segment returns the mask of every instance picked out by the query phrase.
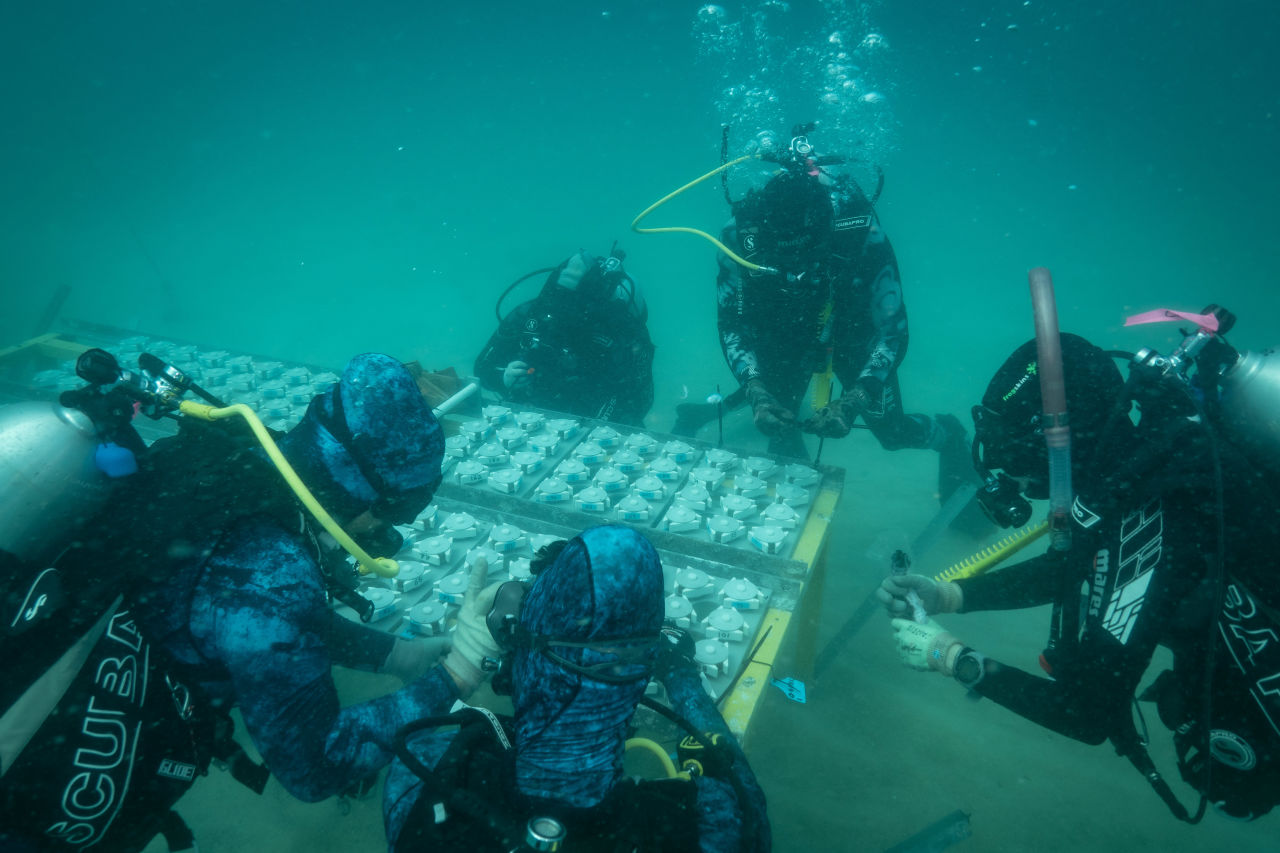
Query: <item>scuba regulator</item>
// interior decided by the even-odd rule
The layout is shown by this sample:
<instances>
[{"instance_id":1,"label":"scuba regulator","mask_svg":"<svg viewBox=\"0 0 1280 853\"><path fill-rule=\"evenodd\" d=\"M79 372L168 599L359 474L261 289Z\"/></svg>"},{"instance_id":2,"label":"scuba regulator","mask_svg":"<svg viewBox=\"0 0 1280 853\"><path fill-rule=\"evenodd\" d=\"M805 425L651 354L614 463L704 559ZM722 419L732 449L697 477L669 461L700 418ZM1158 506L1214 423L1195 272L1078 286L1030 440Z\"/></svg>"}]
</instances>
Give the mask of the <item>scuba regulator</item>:
<instances>
[{"instance_id":1,"label":"scuba regulator","mask_svg":"<svg viewBox=\"0 0 1280 853\"><path fill-rule=\"evenodd\" d=\"M153 419L158 419L179 410L183 395L190 391L216 406L223 408L226 404L199 386L184 372L149 353L141 353L138 358L140 373L123 369L114 355L100 348L92 348L81 354L76 363L76 374L90 384L88 388L64 393L61 398L64 405L95 406L94 394L109 398L124 397L137 404L140 412Z\"/></svg>"},{"instance_id":2,"label":"scuba regulator","mask_svg":"<svg viewBox=\"0 0 1280 853\"><path fill-rule=\"evenodd\" d=\"M841 155L818 155L807 135L817 128L815 121L795 125L792 129L790 141L785 147L779 143L777 136L768 130L758 133L747 153L732 160L728 160L730 125L722 126L721 165L666 195L646 208L632 220L632 229L638 233L690 233L710 242L734 262L751 271L773 275L782 275L784 271L747 260L712 235L702 230L685 226L641 227L640 222L657 209L684 192L720 173L725 200L734 209L746 199L732 199L728 186L728 169L750 160L763 160L783 167L782 172L817 176L822 167L849 163L851 158ZM876 164L877 184L876 191L867 198L873 205L880 197L884 181L883 171ZM857 182L847 178L856 188Z\"/></svg>"},{"instance_id":3,"label":"scuba regulator","mask_svg":"<svg viewBox=\"0 0 1280 853\"><path fill-rule=\"evenodd\" d=\"M215 421L233 417L244 418L263 451L305 508L344 551L355 559L360 573L394 577L398 572L398 564L393 559L372 556L338 525L314 497L276 445L271 433L252 410L244 404L226 404L202 388L181 370L148 353L139 355L139 372L122 369L115 357L104 350L94 348L83 353L77 361L77 375L89 382L89 387L63 394L62 405L83 410L96 424L100 422L124 435L135 409L154 419L173 417L176 413L206 421ZM339 585L346 602L361 605L355 607L367 621L369 609L354 594L354 581L345 581ZM181 399L189 390L208 402L204 405ZM146 449L134 432L135 444L130 446L131 456Z\"/></svg>"},{"instance_id":4,"label":"scuba regulator","mask_svg":"<svg viewBox=\"0 0 1280 853\"><path fill-rule=\"evenodd\" d=\"M1126 326L1177 320L1189 320L1197 326L1192 332L1183 331L1184 339L1172 353L1165 357L1152 348L1142 348L1132 358L1130 367L1136 402L1150 408L1161 405L1193 415L1201 410L1214 424L1222 427L1225 435L1249 455L1253 462L1273 472L1280 471L1280 362L1273 347L1258 352L1238 351L1222 337L1234 327L1236 316L1220 305L1210 304L1199 315L1161 309L1126 319Z\"/></svg>"},{"instance_id":5,"label":"scuba regulator","mask_svg":"<svg viewBox=\"0 0 1280 853\"><path fill-rule=\"evenodd\" d=\"M65 407L82 411L91 419L102 441L95 458L97 466L111 477L125 476L137 470L137 457L146 447L129 424L137 411L157 420L178 410L183 395L191 390L218 407L226 405L198 386L187 374L149 353L139 354L139 372L123 369L114 355L100 348L90 348L78 357L75 368L77 376L89 383L86 387L62 393L59 402Z\"/></svg>"},{"instance_id":6,"label":"scuba regulator","mask_svg":"<svg viewBox=\"0 0 1280 853\"><path fill-rule=\"evenodd\" d=\"M1235 325L1235 314L1213 303L1198 314L1161 309L1127 318L1126 327L1156 322L1190 321L1195 328L1183 331L1183 340L1168 356L1146 346L1129 357L1130 374L1124 392L1144 412L1195 418L1201 412L1258 465L1272 472L1280 472L1280 359L1272 348L1258 352L1238 351L1223 338ZM983 483L975 497L984 511L1000 527L1020 527L1029 521L1032 506L1023 495L1023 485L1002 471L996 474L990 469L1003 467L983 455L979 445L997 443L1018 444L1018 438L1004 434L997 415L977 405L973 410L974 423L973 464Z\"/></svg>"}]
</instances>

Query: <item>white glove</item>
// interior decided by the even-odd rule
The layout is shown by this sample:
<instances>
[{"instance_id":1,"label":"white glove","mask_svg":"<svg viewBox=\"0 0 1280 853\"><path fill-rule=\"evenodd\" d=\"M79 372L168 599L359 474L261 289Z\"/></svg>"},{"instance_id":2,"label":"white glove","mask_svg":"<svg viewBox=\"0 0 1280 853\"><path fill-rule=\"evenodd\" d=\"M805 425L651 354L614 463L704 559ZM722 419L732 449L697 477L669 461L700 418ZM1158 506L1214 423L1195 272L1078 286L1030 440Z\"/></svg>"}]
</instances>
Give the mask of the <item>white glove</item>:
<instances>
[{"instance_id":1,"label":"white glove","mask_svg":"<svg viewBox=\"0 0 1280 853\"><path fill-rule=\"evenodd\" d=\"M963 592L960 586L953 582L938 582L926 576L915 574L887 576L875 593L877 598L893 617L911 618L914 609L908 599L910 591L916 593L928 614L959 612L963 604Z\"/></svg>"},{"instance_id":2,"label":"white glove","mask_svg":"<svg viewBox=\"0 0 1280 853\"><path fill-rule=\"evenodd\" d=\"M447 637L433 637L411 640L397 637L393 646L377 671L394 675L407 683L421 677L430 669L448 652L451 646L451 640Z\"/></svg>"},{"instance_id":3,"label":"white glove","mask_svg":"<svg viewBox=\"0 0 1280 853\"><path fill-rule=\"evenodd\" d=\"M519 389L529 384L532 370L526 362L518 360L512 360L503 371L503 382L505 387L509 389Z\"/></svg>"},{"instance_id":4,"label":"white glove","mask_svg":"<svg viewBox=\"0 0 1280 853\"><path fill-rule=\"evenodd\" d=\"M906 665L920 671L934 670L948 676L953 675L955 662L963 648L963 644L936 622L932 621L922 625L909 619L896 618L891 621L900 656Z\"/></svg>"},{"instance_id":5,"label":"white glove","mask_svg":"<svg viewBox=\"0 0 1280 853\"><path fill-rule=\"evenodd\" d=\"M493 673L484 668L485 658L500 659L504 651L493 638L486 624L500 581L485 587L487 576L487 560L478 557L472 566L469 585L457 618L450 651L443 664L453 677L463 697L467 696Z\"/></svg>"}]
</instances>

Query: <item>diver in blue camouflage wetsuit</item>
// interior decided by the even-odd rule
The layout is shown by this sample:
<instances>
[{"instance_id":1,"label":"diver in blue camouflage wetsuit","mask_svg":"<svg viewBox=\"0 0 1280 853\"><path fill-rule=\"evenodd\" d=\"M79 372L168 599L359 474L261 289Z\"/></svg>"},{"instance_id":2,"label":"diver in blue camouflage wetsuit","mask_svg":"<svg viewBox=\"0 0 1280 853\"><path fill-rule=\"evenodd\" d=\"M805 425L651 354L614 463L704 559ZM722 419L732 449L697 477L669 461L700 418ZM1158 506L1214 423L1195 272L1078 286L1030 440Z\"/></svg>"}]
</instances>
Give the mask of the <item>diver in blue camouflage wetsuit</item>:
<instances>
[{"instance_id":1,"label":"diver in blue camouflage wetsuit","mask_svg":"<svg viewBox=\"0 0 1280 853\"><path fill-rule=\"evenodd\" d=\"M723 230L722 241L747 260L774 271L749 270L722 252L718 257L717 295L720 344L729 367L746 392L757 428L770 438L770 453L807 458L800 430L828 437L845 437L860 416L885 449L920 448L957 451L950 455L964 465L964 429L954 417L904 413L896 370L908 351L908 324L895 254L871 204L853 181L813 167L810 172L786 169L735 205L734 216ZM812 375L825 372L829 363L844 391L802 425L795 414Z\"/></svg>"},{"instance_id":2,"label":"diver in blue camouflage wetsuit","mask_svg":"<svg viewBox=\"0 0 1280 853\"><path fill-rule=\"evenodd\" d=\"M219 707L239 706L248 732L276 778L296 797L311 802L341 793L388 763L392 736L402 724L427 714L438 713L479 684L481 657L474 642L435 665L443 647L399 639L334 615L326 592L327 563L343 556L310 529L309 520L286 495L280 510L233 514L185 541L175 536L166 549L173 558L155 585L136 597L134 612L144 634L164 648L187 683L196 683ZM387 356L372 354L353 358L338 383L314 398L302 422L278 442L282 451L325 508L371 550L396 523L408 523L426 506L439 483L444 436L406 368ZM330 671L335 663L394 672L406 678L409 684L388 696L341 708ZM255 484L263 491L280 493L282 480L256 449L232 457L209 476L213 481ZM155 503L177 502L177 509L156 507L163 512L197 513L200 489L154 496ZM252 509L254 492L232 498ZM381 551L388 556L398 545L394 535Z\"/></svg>"},{"instance_id":3,"label":"diver in blue camouflage wetsuit","mask_svg":"<svg viewBox=\"0 0 1280 853\"><path fill-rule=\"evenodd\" d=\"M332 611L329 594L351 598L354 573L339 550L327 548L283 479L241 421L181 418L179 435L138 448L139 471L117 485L108 508L77 524L73 540L40 572L39 601L26 618L47 605L57 616L4 636L11 659L0 731L0 849L17 853L85 850L136 853L161 833L173 850L193 847L191 832L171 808L216 757L245 785L260 792L267 778L231 741L230 708L239 706L249 733L282 785L304 801L325 798L360 783L390 760L392 735L406 721L443 710L480 683L482 658L499 653L482 621L460 623L444 665L436 665L445 643L408 642L343 618ZM439 427L404 366L384 355L354 358L339 382L314 400L302 423L279 442L284 453L320 501L371 552L388 555L398 550L390 523L408 522L426 506L439 482L443 442ZM330 669L335 664L386 671L410 682L402 690L369 702L340 709ZM474 582L468 603L485 607L488 597ZM26 568L8 561L6 573Z\"/></svg>"},{"instance_id":4,"label":"diver in blue camouflage wetsuit","mask_svg":"<svg viewBox=\"0 0 1280 853\"><path fill-rule=\"evenodd\" d=\"M566 828L565 850L697 851L723 853L770 850L771 842L764 797L746 760L703 687L692 660L659 633L663 619L663 576L657 552L638 532L623 526L600 526L547 548L539 557L535 579L519 605L508 603L502 615L506 589L497 591L499 605L488 620L500 642L513 646L509 666L515 717L502 723L473 711L422 723L462 725L460 730L437 728L409 735L385 785L384 807L390 850L506 851L523 842L528 819L552 816ZM665 684L671 707L697 731L716 736L718 745L704 762L705 776L638 783L623 777L621 760L629 723L652 675Z\"/></svg>"}]
</instances>

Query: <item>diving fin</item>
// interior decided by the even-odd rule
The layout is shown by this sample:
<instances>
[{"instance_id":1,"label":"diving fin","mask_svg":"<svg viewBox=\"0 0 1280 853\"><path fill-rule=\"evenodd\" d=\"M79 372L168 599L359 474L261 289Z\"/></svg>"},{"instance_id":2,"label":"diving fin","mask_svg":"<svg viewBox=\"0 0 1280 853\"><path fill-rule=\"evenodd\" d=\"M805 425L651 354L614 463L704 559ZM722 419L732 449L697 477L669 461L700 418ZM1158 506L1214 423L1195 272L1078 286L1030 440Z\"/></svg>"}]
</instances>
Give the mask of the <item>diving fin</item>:
<instances>
[{"instance_id":1,"label":"diving fin","mask_svg":"<svg viewBox=\"0 0 1280 853\"><path fill-rule=\"evenodd\" d=\"M941 435L934 445L939 452L938 495L945 514L949 517L945 525L974 537L985 536L991 532L992 524L986 517L974 497L980 482L973 465L971 448L968 435L958 418L950 414L940 414L934 417ZM961 489L969 495L966 499L961 497Z\"/></svg>"},{"instance_id":2,"label":"diving fin","mask_svg":"<svg viewBox=\"0 0 1280 853\"><path fill-rule=\"evenodd\" d=\"M932 824L900 843L888 849L885 853L937 853L972 836L968 813L958 809L940 820Z\"/></svg>"},{"instance_id":3,"label":"diving fin","mask_svg":"<svg viewBox=\"0 0 1280 853\"><path fill-rule=\"evenodd\" d=\"M680 403L676 409L676 421L671 431L673 435L684 437L694 437L701 427L716 419L720 412L726 413L734 411L745 403L746 399L744 385L727 396L719 403Z\"/></svg>"}]
</instances>

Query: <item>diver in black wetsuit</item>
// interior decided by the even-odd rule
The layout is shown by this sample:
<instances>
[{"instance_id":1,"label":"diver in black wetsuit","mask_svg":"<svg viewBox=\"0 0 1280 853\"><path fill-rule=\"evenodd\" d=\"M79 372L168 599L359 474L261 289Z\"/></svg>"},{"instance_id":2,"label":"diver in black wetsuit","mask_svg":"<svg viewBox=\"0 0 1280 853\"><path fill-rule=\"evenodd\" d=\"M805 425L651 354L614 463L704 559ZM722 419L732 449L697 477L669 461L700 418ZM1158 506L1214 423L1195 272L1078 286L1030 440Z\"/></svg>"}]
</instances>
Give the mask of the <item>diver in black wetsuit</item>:
<instances>
[{"instance_id":1,"label":"diver in black wetsuit","mask_svg":"<svg viewBox=\"0 0 1280 853\"><path fill-rule=\"evenodd\" d=\"M1280 692L1270 686L1280 681L1280 583L1274 564L1280 545L1274 476L1210 433L1186 398L1137 394L1142 416L1135 426L1128 414L1136 383L1125 385L1109 356L1079 337L1063 334L1061 340L1073 443L1072 480L1075 489L1070 546L981 577L941 583L917 574L886 579L877 595L895 617L910 616L907 596L914 590L930 614L1056 605L1049 643L1040 661L1051 681L984 657L933 622L921 625L902 617L893 620L901 655L911 667L952 675L966 687L1053 731L1096 745L1108 739L1142 771L1177 816L1190 819L1154 767L1138 737L1129 707L1158 643L1174 651L1174 663L1140 697L1157 703L1161 720L1174 731L1180 774L1223 812L1236 818L1257 818L1280 800ZM1047 451L1038 425L1042 406L1033 341L1016 351L996 374L974 416L983 465L1019 479L1029 497L1047 497Z\"/></svg>"},{"instance_id":2,"label":"diver in black wetsuit","mask_svg":"<svg viewBox=\"0 0 1280 853\"><path fill-rule=\"evenodd\" d=\"M717 295L719 339L727 364L743 388L757 429L769 437L769 452L808 459L801 431L834 438L846 436L860 417L885 449L928 448L942 452L939 488L944 499L969 475L965 429L953 415L905 414L897 372L906 354L909 332L896 256L869 200L853 180L799 155L781 160L786 168L734 205L734 215L722 232L722 242L758 269L752 269L722 251L718 257ZM821 405L813 417L801 423L795 414L811 378L830 373L838 380L844 392ZM803 136L792 141L792 152L809 148Z\"/></svg>"},{"instance_id":3,"label":"diver in black wetsuit","mask_svg":"<svg viewBox=\"0 0 1280 853\"><path fill-rule=\"evenodd\" d=\"M474 370L484 386L516 402L583 416L639 426L652 405L654 393L652 371L654 348L646 328L647 308L634 280L622 268L623 253L617 250L607 259L579 252L552 271L537 298L520 304L503 318L477 359Z\"/></svg>"}]
</instances>

